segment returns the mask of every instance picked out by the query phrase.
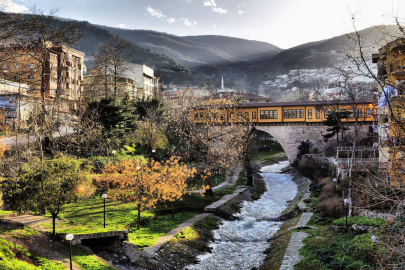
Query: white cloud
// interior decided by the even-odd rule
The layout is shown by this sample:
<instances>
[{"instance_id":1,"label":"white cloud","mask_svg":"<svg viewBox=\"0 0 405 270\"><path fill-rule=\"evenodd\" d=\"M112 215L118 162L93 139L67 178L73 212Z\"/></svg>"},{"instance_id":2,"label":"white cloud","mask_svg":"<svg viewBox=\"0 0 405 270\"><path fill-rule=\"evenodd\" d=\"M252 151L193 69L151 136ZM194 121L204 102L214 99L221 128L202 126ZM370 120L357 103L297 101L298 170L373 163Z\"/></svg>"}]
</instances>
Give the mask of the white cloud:
<instances>
[{"instance_id":1,"label":"white cloud","mask_svg":"<svg viewBox=\"0 0 405 270\"><path fill-rule=\"evenodd\" d=\"M191 0L185 0L186 2L191 3Z\"/></svg>"},{"instance_id":2,"label":"white cloud","mask_svg":"<svg viewBox=\"0 0 405 270\"><path fill-rule=\"evenodd\" d=\"M214 7L211 9L215 12L222 14L226 14L227 12L227 10L219 7Z\"/></svg>"},{"instance_id":3,"label":"white cloud","mask_svg":"<svg viewBox=\"0 0 405 270\"><path fill-rule=\"evenodd\" d=\"M239 15L240 14L244 14L245 12L241 10L238 10Z\"/></svg>"},{"instance_id":4,"label":"white cloud","mask_svg":"<svg viewBox=\"0 0 405 270\"><path fill-rule=\"evenodd\" d=\"M218 27L214 24L213 27L216 28Z\"/></svg>"},{"instance_id":5,"label":"white cloud","mask_svg":"<svg viewBox=\"0 0 405 270\"><path fill-rule=\"evenodd\" d=\"M118 27L121 28L126 28L125 24L119 24Z\"/></svg>"},{"instance_id":6,"label":"white cloud","mask_svg":"<svg viewBox=\"0 0 405 270\"><path fill-rule=\"evenodd\" d=\"M172 18L168 18L167 21L170 25L171 24L177 21L175 20L177 19Z\"/></svg>"},{"instance_id":7,"label":"white cloud","mask_svg":"<svg viewBox=\"0 0 405 270\"><path fill-rule=\"evenodd\" d=\"M188 19L184 18L180 18L179 21L183 22L184 24L188 26L192 26L197 25L197 22L195 21L191 21Z\"/></svg>"},{"instance_id":8,"label":"white cloud","mask_svg":"<svg viewBox=\"0 0 405 270\"><path fill-rule=\"evenodd\" d=\"M161 19L166 17L166 15L165 15L160 11L156 9L151 8L153 7L148 6L147 9L147 11L150 15L158 18Z\"/></svg>"},{"instance_id":9,"label":"white cloud","mask_svg":"<svg viewBox=\"0 0 405 270\"><path fill-rule=\"evenodd\" d=\"M245 12L241 9L246 5L242 4L238 6L238 13L240 14L244 14Z\"/></svg>"},{"instance_id":10,"label":"white cloud","mask_svg":"<svg viewBox=\"0 0 405 270\"><path fill-rule=\"evenodd\" d=\"M216 7L217 5L215 2L215 0L205 0L204 2L204 6L209 6Z\"/></svg>"},{"instance_id":11,"label":"white cloud","mask_svg":"<svg viewBox=\"0 0 405 270\"><path fill-rule=\"evenodd\" d=\"M29 13L30 10L26 7L22 5L15 3L11 0L0 0L0 10L5 11L3 12L20 13Z\"/></svg>"}]
</instances>

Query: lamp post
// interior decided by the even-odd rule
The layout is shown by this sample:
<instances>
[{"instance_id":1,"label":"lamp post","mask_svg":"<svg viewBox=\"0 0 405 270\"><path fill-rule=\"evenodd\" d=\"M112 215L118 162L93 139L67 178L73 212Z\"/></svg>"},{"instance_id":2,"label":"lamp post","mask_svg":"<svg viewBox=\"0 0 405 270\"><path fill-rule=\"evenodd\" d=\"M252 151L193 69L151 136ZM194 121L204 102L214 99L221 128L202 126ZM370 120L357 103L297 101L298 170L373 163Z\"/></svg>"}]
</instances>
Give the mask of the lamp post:
<instances>
[{"instance_id":1,"label":"lamp post","mask_svg":"<svg viewBox=\"0 0 405 270\"><path fill-rule=\"evenodd\" d=\"M336 195L336 190L337 178L333 178L334 188L334 192Z\"/></svg>"},{"instance_id":2,"label":"lamp post","mask_svg":"<svg viewBox=\"0 0 405 270\"><path fill-rule=\"evenodd\" d=\"M104 229L106 226L106 202L107 194L103 193L105 194L102 194L102 197L104 201Z\"/></svg>"},{"instance_id":3,"label":"lamp post","mask_svg":"<svg viewBox=\"0 0 405 270\"><path fill-rule=\"evenodd\" d=\"M373 244L373 252L375 256L375 250L376 244L378 241L378 237L374 235L372 237L371 235L371 240Z\"/></svg>"},{"instance_id":4,"label":"lamp post","mask_svg":"<svg viewBox=\"0 0 405 270\"><path fill-rule=\"evenodd\" d=\"M349 199L344 199L344 206L346 210L345 212L346 216L346 226L345 228L347 234L348 227L347 223L348 209Z\"/></svg>"},{"instance_id":5,"label":"lamp post","mask_svg":"<svg viewBox=\"0 0 405 270\"><path fill-rule=\"evenodd\" d=\"M113 161L115 164L115 157L116 151L114 150L112 150L113 157Z\"/></svg>"},{"instance_id":6,"label":"lamp post","mask_svg":"<svg viewBox=\"0 0 405 270\"><path fill-rule=\"evenodd\" d=\"M66 240L69 241L69 256L70 266L70 270L73 270L72 263L72 259L71 244L74 237L72 234L67 234L65 237Z\"/></svg>"}]
</instances>

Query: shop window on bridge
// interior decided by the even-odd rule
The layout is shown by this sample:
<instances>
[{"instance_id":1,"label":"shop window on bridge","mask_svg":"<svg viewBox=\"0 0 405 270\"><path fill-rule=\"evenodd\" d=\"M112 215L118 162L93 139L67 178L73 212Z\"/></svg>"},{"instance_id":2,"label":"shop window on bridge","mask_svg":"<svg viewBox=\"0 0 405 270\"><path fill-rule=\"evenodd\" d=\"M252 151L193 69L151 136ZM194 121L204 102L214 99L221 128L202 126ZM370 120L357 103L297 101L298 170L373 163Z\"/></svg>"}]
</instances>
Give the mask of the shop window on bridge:
<instances>
[{"instance_id":1,"label":"shop window on bridge","mask_svg":"<svg viewBox=\"0 0 405 270\"><path fill-rule=\"evenodd\" d=\"M312 109L309 109L308 112L308 119L312 119Z\"/></svg>"},{"instance_id":2,"label":"shop window on bridge","mask_svg":"<svg viewBox=\"0 0 405 270\"><path fill-rule=\"evenodd\" d=\"M296 110L292 110L292 118L296 118Z\"/></svg>"},{"instance_id":3,"label":"shop window on bridge","mask_svg":"<svg viewBox=\"0 0 405 270\"><path fill-rule=\"evenodd\" d=\"M242 114L243 113L239 112L237 114L237 119L240 120L242 119Z\"/></svg>"},{"instance_id":4,"label":"shop window on bridge","mask_svg":"<svg viewBox=\"0 0 405 270\"><path fill-rule=\"evenodd\" d=\"M377 112L377 108L373 108L373 117L376 118L378 117Z\"/></svg>"},{"instance_id":5,"label":"shop window on bridge","mask_svg":"<svg viewBox=\"0 0 405 270\"><path fill-rule=\"evenodd\" d=\"M214 113L214 117L213 115L214 120L218 120L218 113Z\"/></svg>"},{"instance_id":6,"label":"shop window on bridge","mask_svg":"<svg viewBox=\"0 0 405 270\"><path fill-rule=\"evenodd\" d=\"M366 117L369 118L370 116L371 111L370 108L366 108Z\"/></svg>"},{"instance_id":7,"label":"shop window on bridge","mask_svg":"<svg viewBox=\"0 0 405 270\"><path fill-rule=\"evenodd\" d=\"M284 118L288 118L288 114L287 110L284 110Z\"/></svg>"},{"instance_id":8,"label":"shop window on bridge","mask_svg":"<svg viewBox=\"0 0 405 270\"><path fill-rule=\"evenodd\" d=\"M357 112L358 117L361 118L363 117L362 113L362 109L358 109Z\"/></svg>"},{"instance_id":9,"label":"shop window on bridge","mask_svg":"<svg viewBox=\"0 0 405 270\"><path fill-rule=\"evenodd\" d=\"M230 119L233 120L234 118L234 112L231 112L230 115Z\"/></svg>"},{"instance_id":10,"label":"shop window on bridge","mask_svg":"<svg viewBox=\"0 0 405 270\"><path fill-rule=\"evenodd\" d=\"M223 112L220 116L220 120L224 121L225 119L225 115Z\"/></svg>"},{"instance_id":11,"label":"shop window on bridge","mask_svg":"<svg viewBox=\"0 0 405 270\"><path fill-rule=\"evenodd\" d=\"M292 118L292 111L290 108L288 111L288 118Z\"/></svg>"},{"instance_id":12,"label":"shop window on bridge","mask_svg":"<svg viewBox=\"0 0 405 270\"><path fill-rule=\"evenodd\" d=\"M252 112L252 119L256 119L257 115L257 113L256 112Z\"/></svg>"},{"instance_id":13,"label":"shop window on bridge","mask_svg":"<svg viewBox=\"0 0 405 270\"><path fill-rule=\"evenodd\" d=\"M201 112L199 118L201 119L199 120L204 120L204 114L205 113Z\"/></svg>"},{"instance_id":14,"label":"shop window on bridge","mask_svg":"<svg viewBox=\"0 0 405 270\"><path fill-rule=\"evenodd\" d=\"M324 118L328 118L326 117L328 116L329 112L328 110L324 110Z\"/></svg>"},{"instance_id":15,"label":"shop window on bridge","mask_svg":"<svg viewBox=\"0 0 405 270\"><path fill-rule=\"evenodd\" d=\"M194 116L194 120L198 120L198 113L195 113Z\"/></svg>"},{"instance_id":16,"label":"shop window on bridge","mask_svg":"<svg viewBox=\"0 0 405 270\"><path fill-rule=\"evenodd\" d=\"M249 112L245 112L245 119L248 120L249 120Z\"/></svg>"},{"instance_id":17,"label":"shop window on bridge","mask_svg":"<svg viewBox=\"0 0 405 270\"><path fill-rule=\"evenodd\" d=\"M316 109L316 119L320 119L320 110L318 109Z\"/></svg>"},{"instance_id":18,"label":"shop window on bridge","mask_svg":"<svg viewBox=\"0 0 405 270\"><path fill-rule=\"evenodd\" d=\"M278 117L277 110L264 110L260 111L260 119L277 119Z\"/></svg>"},{"instance_id":19,"label":"shop window on bridge","mask_svg":"<svg viewBox=\"0 0 405 270\"><path fill-rule=\"evenodd\" d=\"M304 110L302 109L300 109L300 118L304 118Z\"/></svg>"}]
</instances>

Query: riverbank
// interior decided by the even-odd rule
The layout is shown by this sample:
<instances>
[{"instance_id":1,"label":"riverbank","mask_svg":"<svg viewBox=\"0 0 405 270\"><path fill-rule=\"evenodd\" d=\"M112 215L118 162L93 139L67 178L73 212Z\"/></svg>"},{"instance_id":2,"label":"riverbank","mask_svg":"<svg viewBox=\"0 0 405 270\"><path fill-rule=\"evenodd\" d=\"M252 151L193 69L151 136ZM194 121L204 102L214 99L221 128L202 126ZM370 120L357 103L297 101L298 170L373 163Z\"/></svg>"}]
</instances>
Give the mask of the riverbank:
<instances>
[{"instance_id":1,"label":"riverbank","mask_svg":"<svg viewBox=\"0 0 405 270\"><path fill-rule=\"evenodd\" d=\"M265 252L266 256L265 260L263 264L260 268L262 270L278 270L282 265L284 256L291 239L292 233L292 229L296 227L301 218L302 213L298 206L301 201L303 197L308 191L309 183L308 179L300 175L295 169L291 167L287 167L284 171L284 173L288 172L288 173L292 174L292 179L297 185L298 191L294 199L290 201L288 207L284 210L282 214L279 218L279 220L284 222L283 223L280 228L273 237L267 240L271 243L269 248L267 248Z\"/></svg>"}]
</instances>

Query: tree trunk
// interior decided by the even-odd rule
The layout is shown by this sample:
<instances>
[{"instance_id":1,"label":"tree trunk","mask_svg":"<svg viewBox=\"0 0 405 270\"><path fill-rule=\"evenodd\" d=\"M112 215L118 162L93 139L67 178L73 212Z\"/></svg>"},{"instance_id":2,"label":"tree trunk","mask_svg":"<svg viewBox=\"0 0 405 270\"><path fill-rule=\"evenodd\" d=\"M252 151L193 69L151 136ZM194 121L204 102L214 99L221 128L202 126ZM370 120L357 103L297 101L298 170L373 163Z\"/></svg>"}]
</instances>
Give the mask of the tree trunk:
<instances>
[{"instance_id":1,"label":"tree trunk","mask_svg":"<svg viewBox=\"0 0 405 270\"><path fill-rule=\"evenodd\" d=\"M244 154L244 166L246 173L247 177L246 186L253 186L253 170L251 164L249 155L247 151Z\"/></svg>"},{"instance_id":2,"label":"tree trunk","mask_svg":"<svg viewBox=\"0 0 405 270\"><path fill-rule=\"evenodd\" d=\"M214 193L212 189L210 180L210 176L208 175L205 180L205 195L208 196L214 196Z\"/></svg>"},{"instance_id":3,"label":"tree trunk","mask_svg":"<svg viewBox=\"0 0 405 270\"><path fill-rule=\"evenodd\" d=\"M176 218L175 217L174 203L173 200L171 204L172 204L172 219Z\"/></svg>"},{"instance_id":4,"label":"tree trunk","mask_svg":"<svg viewBox=\"0 0 405 270\"><path fill-rule=\"evenodd\" d=\"M56 222L57 213L56 215L52 214L52 217L53 221L52 219L53 229L53 235L55 238L56 234L56 227L55 220Z\"/></svg>"},{"instance_id":5,"label":"tree trunk","mask_svg":"<svg viewBox=\"0 0 405 270\"><path fill-rule=\"evenodd\" d=\"M138 214L137 229L139 230L140 229L141 215L141 206L138 202Z\"/></svg>"}]
</instances>

